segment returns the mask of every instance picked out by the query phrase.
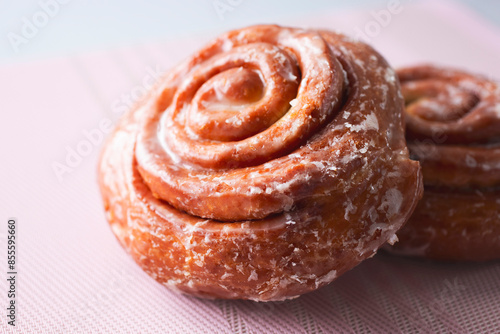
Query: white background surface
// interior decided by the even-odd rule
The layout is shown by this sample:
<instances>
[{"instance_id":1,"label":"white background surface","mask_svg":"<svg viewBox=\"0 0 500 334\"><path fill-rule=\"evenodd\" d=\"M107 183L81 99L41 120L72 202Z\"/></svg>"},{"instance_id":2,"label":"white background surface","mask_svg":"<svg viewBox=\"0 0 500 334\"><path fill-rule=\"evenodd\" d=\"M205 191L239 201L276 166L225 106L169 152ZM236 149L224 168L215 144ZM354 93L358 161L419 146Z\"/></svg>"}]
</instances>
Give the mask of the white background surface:
<instances>
[{"instance_id":1,"label":"white background surface","mask_svg":"<svg viewBox=\"0 0 500 334\"><path fill-rule=\"evenodd\" d=\"M375 10L385 8L390 0L352 0L348 1L332 0L206 0L148 0L144 1L122 0L101 1L97 0L64 0L56 14L25 44L21 45L18 52L13 49L8 38L9 33L21 34L25 18L32 22L34 15L42 9L42 4L60 0L0 0L0 65L29 60L107 49L156 41L166 41L205 33L214 36L225 30L252 24L288 22L315 13L336 10L341 11L372 8ZM494 24L500 25L500 13L497 0L457 0ZM231 8L219 15L215 7L219 3L232 4ZM400 4L416 3L420 0L399 0Z\"/></svg>"}]
</instances>

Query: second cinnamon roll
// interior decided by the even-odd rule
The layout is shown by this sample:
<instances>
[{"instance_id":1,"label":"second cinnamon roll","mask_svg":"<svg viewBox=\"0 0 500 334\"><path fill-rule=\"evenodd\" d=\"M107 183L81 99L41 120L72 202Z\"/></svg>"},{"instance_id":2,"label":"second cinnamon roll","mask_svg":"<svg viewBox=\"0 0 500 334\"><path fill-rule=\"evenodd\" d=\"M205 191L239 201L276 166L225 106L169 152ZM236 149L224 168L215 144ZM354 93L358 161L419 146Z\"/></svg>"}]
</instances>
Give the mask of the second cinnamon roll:
<instances>
[{"instance_id":1,"label":"second cinnamon roll","mask_svg":"<svg viewBox=\"0 0 500 334\"><path fill-rule=\"evenodd\" d=\"M415 66L402 69L398 71L406 104L406 117L407 139L412 157L420 162L423 170L425 189L423 198L409 221L398 234L400 242L391 247L393 251L403 254L445 260L471 260L478 261L500 259L500 87L498 83L481 76L454 69L432 66Z\"/></svg>"}]
</instances>

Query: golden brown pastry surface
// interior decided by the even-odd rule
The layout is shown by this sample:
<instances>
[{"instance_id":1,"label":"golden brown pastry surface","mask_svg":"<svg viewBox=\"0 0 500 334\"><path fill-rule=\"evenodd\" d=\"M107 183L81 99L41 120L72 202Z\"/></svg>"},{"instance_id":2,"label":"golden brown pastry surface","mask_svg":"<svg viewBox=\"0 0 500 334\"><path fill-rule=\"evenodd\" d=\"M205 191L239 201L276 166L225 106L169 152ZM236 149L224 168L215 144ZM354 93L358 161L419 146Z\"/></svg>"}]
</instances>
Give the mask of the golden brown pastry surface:
<instances>
[{"instance_id":1,"label":"golden brown pastry surface","mask_svg":"<svg viewBox=\"0 0 500 334\"><path fill-rule=\"evenodd\" d=\"M403 254L446 260L487 260L500 258L500 85L483 77L457 70L430 66L416 66L399 70L398 74L406 102L406 123L408 144L412 157L420 161L423 170L425 189L423 198L409 221L398 234L400 241L391 248Z\"/></svg>"},{"instance_id":2,"label":"golden brown pastry surface","mask_svg":"<svg viewBox=\"0 0 500 334\"><path fill-rule=\"evenodd\" d=\"M395 73L381 56L368 46L332 32L304 30L263 25L229 32L216 39L167 74L156 88L123 119L104 147L99 168L99 179L108 219L113 231L122 245L148 274L168 287L201 297L238 298L266 301L292 298L325 285L366 258L372 256L383 243L394 238L396 232L411 214L422 191L421 176L418 163L409 159L404 137L402 119L403 102Z\"/></svg>"}]
</instances>

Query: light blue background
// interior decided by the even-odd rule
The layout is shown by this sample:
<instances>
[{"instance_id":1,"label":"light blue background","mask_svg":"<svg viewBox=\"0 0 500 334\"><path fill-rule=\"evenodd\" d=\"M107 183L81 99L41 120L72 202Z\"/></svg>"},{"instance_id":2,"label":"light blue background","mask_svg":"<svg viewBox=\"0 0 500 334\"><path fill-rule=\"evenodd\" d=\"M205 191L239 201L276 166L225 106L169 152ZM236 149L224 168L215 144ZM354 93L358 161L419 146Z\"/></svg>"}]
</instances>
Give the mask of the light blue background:
<instances>
[{"instance_id":1,"label":"light blue background","mask_svg":"<svg viewBox=\"0 0 500 334\"><path fill-rule=\"evenodd\" d=\"M177 1L155 0L138 1L126 0L111 0L107 1L89 0L63 0L69 3L60 6L58 13L25 44L19 45L19 52L15 52L8 40L8 34L12 32L20 35L24 17L31 21L33 15L41 10L41 4L59 0L0 0L0 65L28 60L48 58L83 52L108 49L140 43L165 40L203 33L217 33L229 29L257 23L271 23L281 18L298 17L320 11L336 9L342 10L361 8L385 8L389 0L352 0L348 1L330 0L301 1L297 0L181 0ZM500 25L500 0L457 0L496 25ZM214 7L215 2L233 3L233 10L225 12L221 19ZM403 3L420 0L399 0Z\"/></svg>"}]
</instances>

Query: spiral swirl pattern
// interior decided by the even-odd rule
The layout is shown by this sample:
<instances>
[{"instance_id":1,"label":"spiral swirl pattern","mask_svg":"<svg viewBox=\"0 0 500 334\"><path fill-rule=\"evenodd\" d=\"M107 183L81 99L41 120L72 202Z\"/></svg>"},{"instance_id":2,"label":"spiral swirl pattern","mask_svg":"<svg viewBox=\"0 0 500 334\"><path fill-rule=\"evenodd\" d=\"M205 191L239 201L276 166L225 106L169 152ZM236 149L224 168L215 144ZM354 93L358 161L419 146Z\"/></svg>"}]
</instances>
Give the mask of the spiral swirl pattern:
<instances>
[{"instance_id":1,"label":"spiral swirl pattern","mask_svg":"<svg viewBox=\"0 0 500 334\"><path fill-rule=\"evenodd\" d=\"M406 122L408 146L413 157L421 162L423 171L425 188L424 197L409 222L398 234L401 242L394 246L400 252L442 259L463 260L484 260L500 257L500 86L491 80L461 71L431 66L417 66L399 70L398 75L401 81L403 94L406 101Z\"/></svg>"},{"instance_id":2,"label":"spiral swirl pattern","mask_svg":"<svg viewBox=\"0 0 500 334\"><path fill-rule=\"evenodd\" d=\"M322 286L375 252L408 218L421 192L421 182L418 163L410 161L405 144L402 120L403 103L395 74L382 57L369 47L339 34L274 26L256 26L226 33L209 44L170 72L155 89L124 118L103 151L100 167L100 182L108 218L117 238L148 273L164 284L198 296L266 300L290 298Z\"/></svg>"},{"instance_id":3,"label":"spiral swirl pattern","mask_svg":"<svg viewBox=\"0 0 500 334\"><path fill-rule=\"evenodd\" d=\"M255 166L282 157L309 139L337 110L342 100L344 80L341 66L324 39L317 33L270 28L244 31L217 41L198 56L180 74L174 72L168 82L180 81L174 87L166 87L158 107L154 107L141 129L136 148L136 155L140 172L150 188L157 196L179 209L201 217L227 221L250 219L260 219L277 212L308 193L299 194L294 190L306 187L304 179L295 181L288 191L278 192L276 188L282 186L273 181L277 170L290 169L290 173L296 173L294 161L283 159L273 164L265 174L257 175ZM245 180L245 189L241 189L242 172L256 176ZM187 167L179 170L181 164Z\"/></svg>"}]
</instances>

